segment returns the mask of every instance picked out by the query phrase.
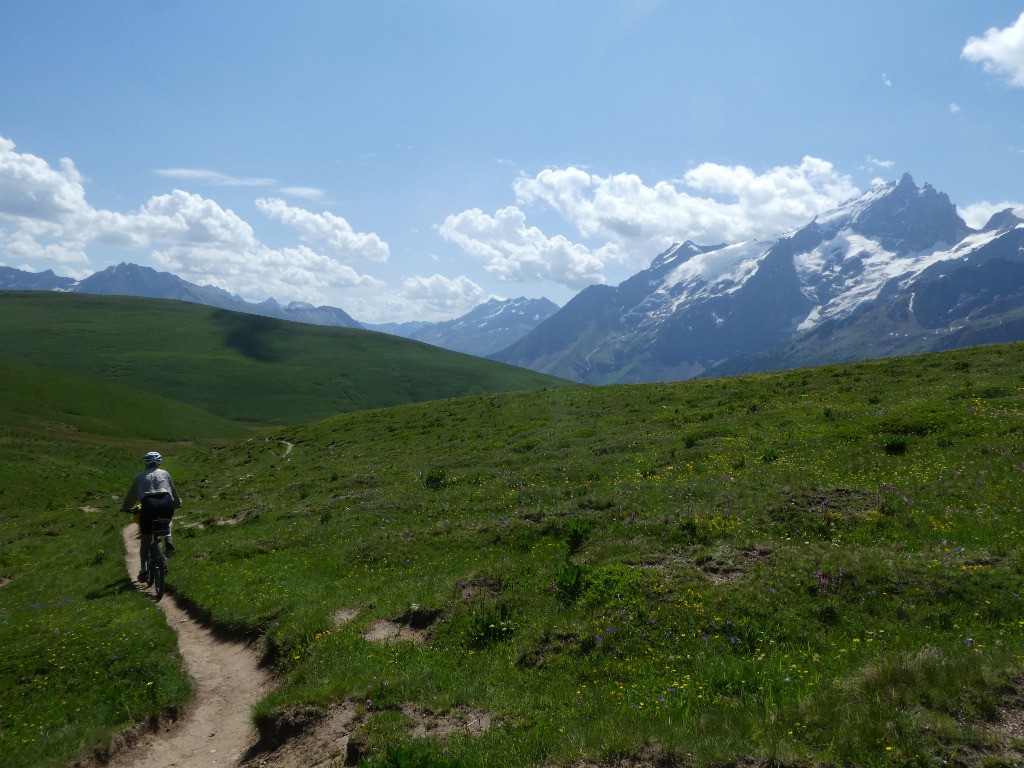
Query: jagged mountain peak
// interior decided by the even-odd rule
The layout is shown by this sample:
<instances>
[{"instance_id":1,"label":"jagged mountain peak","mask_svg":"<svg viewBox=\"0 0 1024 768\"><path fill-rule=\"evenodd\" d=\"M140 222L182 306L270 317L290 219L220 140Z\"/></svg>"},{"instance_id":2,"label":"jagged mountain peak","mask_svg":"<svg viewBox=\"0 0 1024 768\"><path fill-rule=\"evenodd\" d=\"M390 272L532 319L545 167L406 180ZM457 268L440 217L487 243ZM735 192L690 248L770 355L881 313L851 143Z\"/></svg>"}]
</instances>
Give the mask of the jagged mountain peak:
<instances>
[{"instance_id":1,"label":"jagged mountain peak","mask_svg":"<svg viewBox=\"0 0 1024 768\"><path fill-rule=\"evenodd\" d=\"M77 290L85 293L135 295L162 297L166 292L171 292L171 298L182 298L194 286L169 273L159 272L153 268L122 262L93 274L78 283Z\"/></svg>"},{"instance_id":2,"label":"jagged mountain peak","mask_svg":"<svg viewBox=\"0 0 1024 768\"><path fill-rule=\"evenodd\" d=\"M992 215L980 232L985 232L1007 230L1015 227L1024 224L1024 220L1016 215L1013 208L1006 208Z\"/></svg>"},{"instance_id":3,"label":"jagged mountain peak","mask_svg":"<svg viewBox=\"0 0 1024 768\"><path fill-rule=\"evenodd\" d=\"M591 384L687 378L717 368L729 360L757 354L815 334L825 339L836 327L850 327L872 312L894 312L893 329L864 331L863 348L909 348L907 327L917 328L914 313L963 321L963 307L1001 307L1007 302L990 297L1024 295L1004 278L1001 282L991 276L1016 274L1014 264L1024 264L1024 221L1008 210L995 215L982 233L968 227L946 195L927 183L919 186L908 172L896 180L881 184L777 238L704 248L691 242L678 243L656 256L649 267L617 285L587 288L537 329L495 358ZM966 275L965 268L978 270L971 283L964 276L964 286L985 283L981 295L946 300L960 282L951 279L943 291L931 289L954 308L928 314L924 287L914 304L916 286L940 285L946 274Z\"/></svg>"},{"instance_id":4,"label":"jagged mountain peak","mask_svg":"<svg viewBox=\"0 0 1024 768\"><path fill-rule=\"evenodd\" d=\"M854 232L877 241L889 250L921 250L940 244L953 245L971 231L960 217L948 196L927 183L919 188L909 173L904 173L898 182L893 182L873 189L852 204L848 227Z\"/></svg>"},{"instance_id":5,"label":"jagged mountain peak","mask_svg":"<svg viewBox=\"0 0 1024 768\"><path fill-rule=\"evenodd\" d=\"M512 299L503 299L492 297L461 317L445 322L450 324L490 322L500 322L502 318L534 314L541 314L546 317L558 310L558 306L546 298L534 299L529 299L525 297L519 297Z\"/></svg>"},{"instance_id":6,"label":"jagged mountain peak","mask_svg":"<svg viewBox=\"0 0 1024 768\"><path fill-rule=\"evenodd\" d=\"M932 189L931 185L926 182L922 188L918 188L912 176L909 172L904 172L898 181L893 186L895 190L899 190L909 194L915 194L927 189Z\"/></svg>"}]
</instances>

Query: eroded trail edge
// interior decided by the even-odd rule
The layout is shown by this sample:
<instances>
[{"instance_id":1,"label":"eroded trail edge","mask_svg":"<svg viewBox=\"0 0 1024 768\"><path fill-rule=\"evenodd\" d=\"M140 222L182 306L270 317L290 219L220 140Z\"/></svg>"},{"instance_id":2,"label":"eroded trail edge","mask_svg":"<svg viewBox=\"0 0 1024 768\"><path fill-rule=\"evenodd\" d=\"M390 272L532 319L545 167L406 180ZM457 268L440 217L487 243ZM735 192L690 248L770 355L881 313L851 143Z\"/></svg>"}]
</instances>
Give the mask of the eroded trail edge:
<instances>
[{"instance_id":1,"label":"eroded trail edge","mask_svg":"<svg viewBox=\"0 0 1024 768\"><path fill-rule=\"evenodd\" d=\"M258 736L250 718L252 707L272 689L272 678L259 667L257 651L244 643L221 639L192 619L183 609L172 594L166 593L156 607L165 613L168 624L177 633L179 650L184 660L184 665L193 682L193 696L182 717L168 729L146 735L128 750L114 757L109 764L112 768L175 768L240 765L245 752L256 743ZM136 525L130 525L123 529L128 574L133 580L139 569L139 544ZM139 589L151 595L144 585L136 584ZM170 569L173 575L174 560Z\"/></svg>"}]
</instances>

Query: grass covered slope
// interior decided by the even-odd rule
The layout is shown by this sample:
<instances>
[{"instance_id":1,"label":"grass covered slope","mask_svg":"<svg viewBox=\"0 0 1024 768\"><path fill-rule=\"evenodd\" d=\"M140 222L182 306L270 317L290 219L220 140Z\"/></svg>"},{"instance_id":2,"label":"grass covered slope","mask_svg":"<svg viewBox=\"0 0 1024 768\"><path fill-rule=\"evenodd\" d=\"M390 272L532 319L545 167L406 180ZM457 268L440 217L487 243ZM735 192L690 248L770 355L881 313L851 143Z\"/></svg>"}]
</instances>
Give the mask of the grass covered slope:
<instances>
[{"instance_id":1,"label":"grass covered slope","mask_svg":"<svg viewBox=\"0 0 1024 768\"><path fill-rule=\"evenodd\" d=\"M283 675L283 687L262 705L258 719L268 729L288 711L346 701L356 706L358 738L378 765L399 744L409 765L442 760L465 766L515 766L667 755L687 765L733 764L749 758L803 765L965 765L1021 759L1020 745L998 729L999 712L1019 697L1024 631L1024 512L1024 346L1012 345L723 380L496 395L354 413L226 447L194 446L177 464L191 528L181 527L172 585L223 626L264 631L267 654ZM489 713L497 724L483 735L410 741L409 711ZM376 644L363 637L381 620L427 623L429 643Z\"/></svg>"},{"instance_id":2,"label":"grass covered slope","mask_svg":"<svg viewBox=\"0 0 1024 768\"><path fill-rule=\"evenodd\" d=\"M124 386L6 359L0 357L0 424L37 431L60 432L70 436L105 436L173 441L214 437L240 437L252 432L251 428L208 413L176 401L136 391Z\"/></svg>"},{"instance_id":3,"label":"grass covered slope","mask_svg":"<svg viewBox=\"0 0 1024 768\"><path fill-rule=\"evenodd\" d=\"M129 519L117 511L121 496L140 467L140 453L154 447L172 454L169 464L173 470L173 445L90 435L66 428L21 430L10 425L4 402L0 406L6 417L0 423L0 646L3 650L0 677L0 762L7 768L62 766L70 759L107 744L113 732L184 705L191 689L178 654L176 637L161 614L130 585L126 574L121 529ZM89 422L117 423L117 405L105 400L109 409ZM54 407L46 415L65 427L75 415L58 413Z\"/></svg>"},{"instance_id":4,"label":"grass covered slope","mask_svg":"<svg viewBox=\"0 0 1024 768\"><path fill-rule=\"evenodd\" d=\"M34 292L0 292L0 356L105 380L180 401L234 421L270 424L300 423L360 409L495 392L569 386L569 382L506 365L375 332L300 324L166 300Z\"/></svg>"},{"instance_id":5,"label":"grass covered slope","mask_svg":"<svg viewBox=\"0 0 1024 768\"><path fill-rule=\"evenodd\" d=\"M183 439L237 438L253 430L180 403L110 383L0 358L0 648L4 648L0 677L0 763L9 767L65 765L69 759L108 743L113 732L181 706L187 701L191 687L181 665L175 636L160 613L131 587L126 576L121 528L129 521L117 508L144 451L156 448L168 455L170 469Z\"/></svg>"}]
</instances>

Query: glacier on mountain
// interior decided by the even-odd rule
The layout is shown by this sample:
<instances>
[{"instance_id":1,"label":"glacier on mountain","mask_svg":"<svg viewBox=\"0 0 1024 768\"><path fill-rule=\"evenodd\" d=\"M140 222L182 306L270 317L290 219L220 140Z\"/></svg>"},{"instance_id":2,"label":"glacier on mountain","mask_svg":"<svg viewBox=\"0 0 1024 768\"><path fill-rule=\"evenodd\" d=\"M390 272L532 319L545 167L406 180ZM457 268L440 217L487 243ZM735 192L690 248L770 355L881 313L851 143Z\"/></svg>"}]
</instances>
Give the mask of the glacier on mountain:
<instances>
[{"instance_id":1,"label":"glacier on mountain","mask_svg":"<svg viewBox=\"0 0 1024 768\"><path fill-rule=\"evenodd\" d=\"M676 244L655 257L649 267L616 286L590 286L523 338L492 358L591 384L667 380L792 365L920 350L973 338L1007 340L1017 334L1016 298L1024 263L1024 222L1010 210L997 213L981 231L969 228L947 196L927 184L918 187L908 173L896 181L880 185L778 238L719 245ZM1024 337L1024 307L1021 303L1020 333ZM962 331L981 317L985 325ZM904 339L900 344L880 341L888 337Z\"/></svg>"}]
</instances>

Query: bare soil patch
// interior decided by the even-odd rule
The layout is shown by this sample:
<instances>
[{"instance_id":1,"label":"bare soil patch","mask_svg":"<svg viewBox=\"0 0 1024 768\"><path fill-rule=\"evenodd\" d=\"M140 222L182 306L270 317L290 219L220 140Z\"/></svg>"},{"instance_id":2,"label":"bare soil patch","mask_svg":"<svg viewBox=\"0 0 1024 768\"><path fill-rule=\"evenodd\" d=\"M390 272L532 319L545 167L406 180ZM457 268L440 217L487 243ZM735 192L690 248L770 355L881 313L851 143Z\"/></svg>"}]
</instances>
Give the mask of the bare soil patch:
<instances>
[{"instance_id":1,"label":"bare soil patch","mask_svg":"<svg viewBox=\"0 0 1024 768\"><path fill-rule=\"evenodd\" d=\"M458 708L447 714L438 715L406 703L401 712L411 724L411 736L418 737L444 738L456 734L480 734L490 729L494 721L490 714L476 709Z\"/></svg>"},{"instance_id":2,"label":"bare soil patch","mask_svg":"<svg viewBox=\"0 0 1024 768\"><path fill-rule=\"evenodd\" d=\"M815 531L821 534L831 527L864 514L878 506L879 500L878 494L864 490L843 488L823 489L814 488L786 492L781 503L768 511L769 517L775 522L791 528L796 532Z\"/></svg>"},{"instance_id":3,"label":"bare soil patch","mask_svg":"<svg viewBox=\"0 0 1024 768\"><path fill-rule=\"evenodd\" d=\"M343 607L336 610L332 617L332 621L335 627L341 626L354 620L359 615L360 611L358 608Z\"/></svg>"},{"instance_id":4,"label":"bare soil patch","mask_svg":"<svg viewBox=\"0 0 1024 768\"><path fill-rule=\"evenodd\" d=\"M696 564L707 576L709 580L716 584L725 583L738 579L751 570L760 562L772 556L770 550L751 546L737 549L725 549L717 551L713 554L697 559Z\"/></svg>"},{"instance_id":5,"label":"bare soil patch","mask_svg":"<svg viewBox=\"0 0 1024 768\"><path fill-rule=\"evenodd\" d=\"M474 578L460 581L457 586L460 593L467 600L474 598L495 598L500 596L503 591L503 585L499 580L491 578Z\"/></svg>"},{"instance_id":6,"label":"bare soil patch","mask_svg":"<svg viewBox=\"0 0 1024 768\"><path fill-rule=\"evenodd\" d=\"M594 642L590 638L585 644L575 633L556 633L543 635L534 647L522 651L515 660L516 665L521 668L532 668L537 669L545 667L562 653L585 651L587 644Z\"/></svg>"},{"instance_id":7,"label":"bare soil patch","mask_svg":"<svg viewBox=\"0 0 1024 768\"><path fill-rule=\"evenodd\" d=\"M332 704L325 712L302 710L281 714L272 730L278 733L280 743L274 748L260 753L246 763L246 768L322 768L356 764L366 753L368 742L364 729L375 710L350 702ZM469 708L458 708L449 713L439 714L406 703L401 709L410 736L442 739L455 734L479 735L492 727L494 722L490 714Z\"/></svg>"},{"instance_id":8,"label":"bare soil patch","mask_svg":"<svg viewBox=\"0 0 1024 768\"><path fill-rule=\"evenodd\" d=\"M996 746L987 752L979 750L978 763L984 765L1024 765L1024 693L1014 689L1003 701L996 720L980 726L980 730L996 742Z\"/></svg>"},{"instance_id":9,"label":"bare soil patch","mask_svg":"<svg viewBox=\"0 0 1024 768\"><path fill-rule=\"evenodd\" d=\"M370 641L386 645L404 641L420 644L426 644L429 640L430 629L440 616L440 611L436 609L429 609L414 605L402 615L394 619L376 621L363 636Z\"/></svg>"},{"instance_id":10,"label":"bare soil patch","mask_svg":"<svg viewBox=\"0 0 1024 768\"><path fill-rule=\"evenodd\" d=\"M656 572L666 579L697 579L701 574L714 584L721 584L737 580L754 569L759 563L770 558L773 553L768 548L754 546L737 547L727 546L719 546L710 551L704 548L693 546L683 551L666 554L650 554L641 557L630 565Z\"/></svg>"},{"instance_id":11,"label":"bare soil patch","mask_svg":"<svg viewBox=\"0 0 1024 768\"><path fill-rule=\"evenodd\" d=\"M244 522L253 514L247 510L237 512L228 518L212 520L212 524L216 526L234 526ZM191 528L199 530L204 530L208 525L202 521L196 521L180 520L176 517L174 521L174 525L179 528Z\"/></svg>"},{"instance_id":12,"label":"bare soil patch","mask_svg":"<svg viewBox=\"0 0 1024 768\"><path fill-rule=\"evenodd\" d=\"M426 633L411 628L390 620L379 620L374 623L363 637L369 641L385 645L405 641L420 644L426 644Z\"/></svg>"}]
</instances>

